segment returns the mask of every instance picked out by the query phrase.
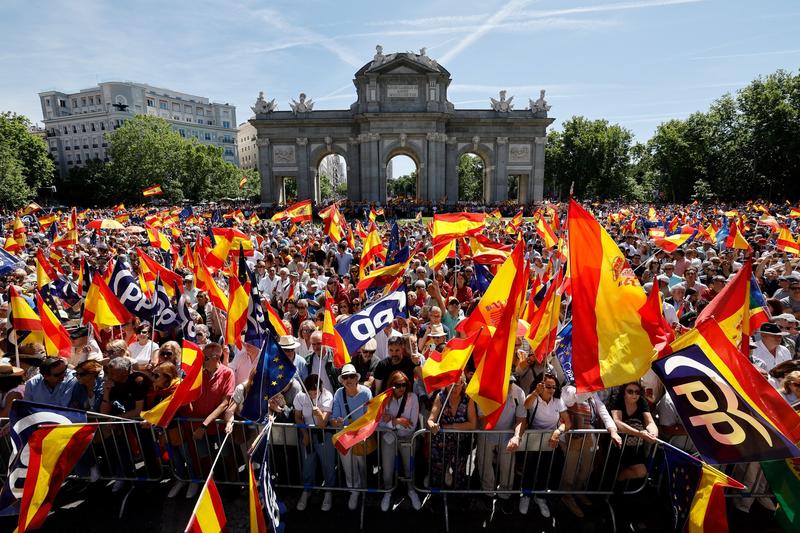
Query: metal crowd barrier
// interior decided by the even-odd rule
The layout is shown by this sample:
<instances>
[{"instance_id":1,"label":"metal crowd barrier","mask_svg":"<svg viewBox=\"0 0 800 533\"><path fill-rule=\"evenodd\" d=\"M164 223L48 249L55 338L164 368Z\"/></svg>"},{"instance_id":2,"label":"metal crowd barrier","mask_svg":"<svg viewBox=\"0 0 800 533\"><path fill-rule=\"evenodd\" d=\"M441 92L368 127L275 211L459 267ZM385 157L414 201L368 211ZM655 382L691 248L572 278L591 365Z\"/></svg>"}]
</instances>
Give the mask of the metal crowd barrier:
<instances>
[{"instance_id":1,"label":"metal crowd barrier","mask_svg":"<svg viewBox=\"0 0 800 533\"><path fill-rule=\"evenodd\" d=\"M599 497L606 502L613 529L617 523L610 496L638 494L650 484L661 490L666 490L662 448L622 434L623 444L617 449L606 430L571 430L562 435L555 449L548 443L553 431L526 431L516 452L507 451L508 431L462 431L443 429L434 435L427 430L417 430L410 439L389 444L396 432L378 428L375 438L378 444L364 455L343 457L330 442L335 430L301 425L274 423L269 440L270 471L275 488L360 493L361 525L363 529L366 494L383 494L395 490L401 482L426 497L443 496L445 529L449 530L448 495L487 495L507 499L513 496L550 498L572 495ZM202 484L224 439L224 421L219 420L195 439L201 419L175 419L167 430L91 417L89 421L101 421L96 436L73 473L71 479L147 482L171 479ZM215 470L215 483L246 485L248 450L263 426L246 421L237 421ZM718 466L727 474L747 485L747 491L728 491L728 498L768 498L772 495L758 463ZM7 480L9 459L14 454L5 419L0 421L0 479ZM646 466L647 476L617 483L619 472L632 461ZM672 437L670 443L693 453L692 441L684 437ZM406 466L399 447L404 447Z\"/></svg>"}]
</instances>

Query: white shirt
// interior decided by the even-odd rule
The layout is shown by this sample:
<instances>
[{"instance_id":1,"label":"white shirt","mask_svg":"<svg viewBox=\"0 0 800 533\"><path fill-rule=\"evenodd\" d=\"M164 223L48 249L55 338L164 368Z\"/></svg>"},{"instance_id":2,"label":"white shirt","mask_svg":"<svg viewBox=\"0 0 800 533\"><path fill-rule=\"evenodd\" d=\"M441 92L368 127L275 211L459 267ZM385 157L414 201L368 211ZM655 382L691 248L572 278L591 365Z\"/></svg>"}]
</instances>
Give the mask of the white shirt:
<instances>
[{"instance_id":1,"label":"white shirt","mask_svg":"<svg viewBox=\"0 0 800 533\"><path fill-rule=\"evenodd\" d=\"M237 349L233 358L228 365L234 372L235 384L245 383L249 378L251 372L258 361L258 357L256 357L255 361L251 360L246 349L240 351Z\"/></svg>"},{"instance_id":2,"label":"white shirt","mask_svg":"<svg viewBox=\"0 0 800 533\"><path fill-rule=\"evenodd\" d=\"M419 413L419 404L418 397L412 392L406 393L406 401L402 413L398 413L402 399L398 399L393 396L389 401L384 412L393 418L400 417L406 418L411 422L411 426L407 428L400 425L395 426L391 422L382 422L378 425L383 428L396 429L397 437L404 438L410 437L414 433L418 423Z\"/></svg>"},{"instance_id":3,"label":"white shirt","mask_svg":"<svg viewBox=\"0 0 800 533\"><path fill-rule=\"evenodd\" d=\"M311 368L308 372L308 375L317 374L319 378L322 387L333 394L334 389L325 369L325 366L320 358L316 354L312 356L311 363Z\"/></svg>"},{"instance_id":4,"label":"white shirt","mask_svg":"<svg viewBox=\"0 0 800 533\"><path fill-rule=\"evenodd\" d=\"M535 415L529 429L538 430L554 429L559 426L560 413L565 412L567 409L562 399L553 397L548 404L541 397L537 397L535 402L530 411Z\"/></svg>"},{"instance_id":5,"label":"white shirt","mask_svg":"<svg viewBox=\"0 0 800 533\"><path fill-rule=\"evenodd\" d=\"M304 423L310 426L316 424L313 414L313 402L305 392L301 392L296 395L293 402L294 409L298 412L302 413ZM332 413L333 397L332 393L325 389L322 389L321 392L318 392L317 405L322 412Z\"/></svg>"},{"instance_id":6,"label":"white shirt","mask_svg":"<svg viewBox=\"0 0 800 533\"><path fill-rule=\"evenodd\" d=\"M755 361L757 366L759 362L766 371L770 371L776 366L781 363L792 359L790 352L784 345L778 345L773 356L764 345L762 340L758 340L756 343L756 348L752 351L752 356Z\"/></svg>"},{"instance_id":7,"label":"white shirt","mask_svg":"<svg viewBox=\"0 0 800 533\"><path fill-rule=\"evenodd\" d=\"M142 345L138 342L134 342L128 346L130 354L130 357L140 364L146 364L151 362L152 358L152 353L159 350L159 345L149 339L146 345Z\"/></svg>"}]
</instances>

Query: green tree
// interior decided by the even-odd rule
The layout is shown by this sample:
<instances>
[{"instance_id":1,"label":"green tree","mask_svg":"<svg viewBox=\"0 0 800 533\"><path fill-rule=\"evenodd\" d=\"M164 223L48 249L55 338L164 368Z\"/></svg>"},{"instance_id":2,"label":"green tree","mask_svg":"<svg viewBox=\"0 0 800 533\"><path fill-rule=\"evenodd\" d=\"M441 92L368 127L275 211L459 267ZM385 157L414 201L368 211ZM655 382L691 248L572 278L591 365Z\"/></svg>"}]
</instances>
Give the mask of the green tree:
<instances>
[{"instance_id":1,"label":"green tree","mask_svg":"<svg viewBox=\"0 0 800 533\"><path fill-rule=\"evenodd\" d=\"M711 131L709 120L706 114L697 112L691 115L685 120L671 120L659 125L653 137L649 140L648 145L660 190L664 191L670 201L686 202L692 194L694 182L701 179L706 181L709 177L708 170Z\"/></svg>"},{"instance_id":2,"label":"green tree","mask_svg":"<svg viewBox=\"0 0 800 533\"><path fill-rule=\"evenodd\" d=\"M335 199L335 195L333 187L330 179L327 174L322 174L319 176L320 184L320 192L321 200L326 200Z\"/></svg>"},{"instance_id":3,"label":"green tree","mask_svg":"<svg viewBox=\"0 0 800 533\"><path fill-rule=\"evenodd\" d=\"M484 200L484 166L483 159L477 155L468 153L461 156L458 163L458 183L459 201L474 202L478 202Z\"/></svg>"},{"instance_id":4,"label":"green tree","mask_svg":"<svg viewBox=\"0 0 800 533\"><path fill-rule=\"evenodd\" d=\"M567 194L572 183L574 183L574 192L578 197L585 196L596 198L630 198L634 191L630 190L629 172L631 164L630 151L633 137L630 131L618 125L611 125L605 120L590 120L580 116L575 116L563 123L563 132L551 132L548 136L548 146L545 165L546 179L557 195L562 196Z\"/></svg>"},{"instance_id":5,"label":"green tree","mask_svg":"<svg viewBox=\"0 0 800 533\"><path fill-rule=\"evenodd\" d=\"M3 157L12 157L19 163L24 180L35 195L38 188L51 185L55 171L55 166L49 154L47 143L42 139L30 132L31 124L27 117L9 112L0 113L0 148L8 151L8 155Z\"/></svg>"},{"instance_id":6,"label":"green tree","mask_svg":"<svg viewBox=\"0 0 800 533\"><path fill-rule=\"evenodd\" d=\"M59 195L62 200L69 205L96 205L105 206L119 203L121 199L116 189L116 184L109 173L108 165L100 160L89 160L81 167L72 167L59 190Z\"/></svg>"},{"instance_id":7,"label":"green tree","mask_svg":"<svg viewBox=\"0 0 800 533\"><path fill-rule=\"evenodd\" d=\"M417 180L417 173L416 170L408 174L387 181L387 195L390 197L404 197L402 196L412 197L416 196Z\"/></svg>"},{"instance_id":8,"label":"green tree","mask_svg":"<svg viewBox=\"0 0 800 533\"><path fill-rule=\"evenodd\" d=\"M0 208L7 209L17 209L27 204L34 195L33 191L26 182L23 175L23 165L15 156L7 146L0 146L0 192Z\"/></svg>"}]
</instances>

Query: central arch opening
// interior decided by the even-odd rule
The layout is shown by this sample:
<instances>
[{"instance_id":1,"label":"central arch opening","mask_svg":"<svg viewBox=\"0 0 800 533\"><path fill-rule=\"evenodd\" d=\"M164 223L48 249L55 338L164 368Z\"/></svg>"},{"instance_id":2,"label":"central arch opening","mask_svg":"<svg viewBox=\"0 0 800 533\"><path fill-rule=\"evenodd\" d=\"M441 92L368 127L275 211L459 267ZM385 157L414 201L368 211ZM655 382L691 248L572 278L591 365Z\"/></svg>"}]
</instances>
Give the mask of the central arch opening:
<instances>
[{"instance_id":1,"label":"central arch opening","mask_svg":"<svg viewBox=\"0 0 800 533\"><path fill-rule=\"evenodd\" d=\"M417 198L418 192L418 183L419 169L415 160L407 155L399 154L390 158L386 167L387 189L387 198L396 200L403 199L413 199Z\"/></svg>"},{"instance_id":2,"label":"central arch opening","mask_svg":"<svg viewBox=\"0 0 800 533\"><path fill-rule=\"evenodd\" d=\"M486 196L486 164L482 157L475 153L469 152L461 155L458 162L458 190L459 194L458 199L461 202L473 202L484 203Z\"/></svg>"},{"instance_id":3,"label":"central arch opening","mask_svg":"<svg viewBox=\"0 0 800 533\"><path fill-rule=\"evenodd\" d=\"M318 189L317 197L323 202L330 200L335 201L347 197L347 166L344 157L338 154L329 154L321 159L317 169L317 176L316 185Z\"/></svg>"}]
</instances>

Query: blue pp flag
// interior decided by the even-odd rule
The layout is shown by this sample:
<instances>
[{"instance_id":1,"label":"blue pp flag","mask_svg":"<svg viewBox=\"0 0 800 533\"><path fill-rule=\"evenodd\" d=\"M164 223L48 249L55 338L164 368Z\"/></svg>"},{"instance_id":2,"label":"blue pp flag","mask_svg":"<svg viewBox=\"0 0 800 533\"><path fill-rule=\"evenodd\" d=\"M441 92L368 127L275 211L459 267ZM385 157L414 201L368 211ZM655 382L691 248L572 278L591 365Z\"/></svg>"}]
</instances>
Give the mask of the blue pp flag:
<instances>
[{"instance_id":1,"label":"blue pp flag","mask_svg":"<svg viewBox=\"0 0 800 533\"><path fill-rule=\"evenodd\" d=\"M564 372L566 382L574 383L574 374L572 366L572 322L570 322L562 328L557 335L556 342L555 354Z\"/></svg>"},{"instance_id":2,"label":"blue pp flag","mask_svg":"<svg viewBox=\"0 0 800 533\"><path fill-rule=\"evenodd\" d=\"M269 334L265 339L259 358L250 389L242 404L241 417L263 424L267 420L269 415L268 400L283 390L295 376L296 368L293 363L278 345L273 335Z\"/></svg>"},{"instance_id":3,"label":"blue pp flag","mask_svg":"<svg viewBox=\"0 0 800 533\"><path fill-rule=\"evenodd\" d=\"M405 291L401 288L383 297L359 312L338 323L334 327L341 337L349 353L353 354L380 331L388 325L397 317L407 317Z\"/></svg>"}]
</instances>

